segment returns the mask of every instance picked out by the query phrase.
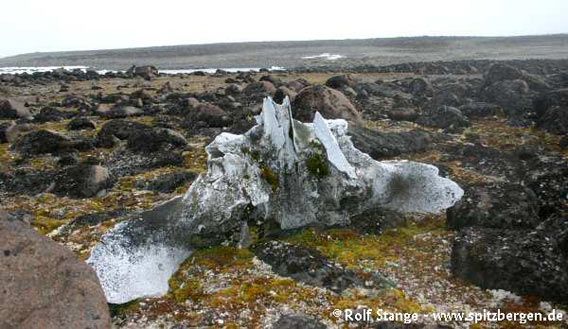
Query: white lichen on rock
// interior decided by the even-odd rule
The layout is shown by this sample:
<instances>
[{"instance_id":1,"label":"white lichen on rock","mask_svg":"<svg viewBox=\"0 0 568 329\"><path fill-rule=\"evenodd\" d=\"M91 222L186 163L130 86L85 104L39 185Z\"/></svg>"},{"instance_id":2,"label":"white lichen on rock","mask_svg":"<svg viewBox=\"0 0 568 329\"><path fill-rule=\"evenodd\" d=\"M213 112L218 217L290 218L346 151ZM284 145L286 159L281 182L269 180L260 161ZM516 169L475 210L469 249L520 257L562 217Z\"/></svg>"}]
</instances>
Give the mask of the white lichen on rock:
<instances>
[{"instance_id":1,"label":"white lichen on rock","mask_svg":"<svg viewBox=\"0 0 568 329\"><path fill-rule=\"evenodd\" d=\"M222 133L206 148L208 155L208 171L197 179L183 197L144 215L142 219L130 222L111 231L94 250L89 261L96 269L110 303L121 303L136 298L163 293L169 276L193 247L218 243L239 230L243 221L276 223L283 230L313 225L328 226L349 224L352 217L374 209L386 208L406 212L438 212L451 206L462 197L463 191L454 181L438 176L438 168L430 165L407 161L388 161L378 162L354 147L347 133L348 123L344 120L326 120L317 112L312 125L293 120L288 98L282 105L275 104L270 98L265 98L262 112L257 118L257 125L243 135ZM158 263L162 266L160 273L153 270Z\"/></svg>"}]
</instances>

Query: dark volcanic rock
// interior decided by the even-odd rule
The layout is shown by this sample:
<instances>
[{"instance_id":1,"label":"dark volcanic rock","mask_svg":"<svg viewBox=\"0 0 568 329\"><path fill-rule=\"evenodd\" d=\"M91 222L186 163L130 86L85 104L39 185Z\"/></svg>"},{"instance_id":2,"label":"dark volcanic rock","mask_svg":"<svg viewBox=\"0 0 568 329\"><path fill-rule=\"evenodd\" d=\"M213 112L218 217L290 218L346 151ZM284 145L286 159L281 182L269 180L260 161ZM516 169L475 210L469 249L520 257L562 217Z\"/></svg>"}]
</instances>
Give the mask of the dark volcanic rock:
<instances>
[{"instance_id":1,"label":"dark volcanic rock","mask_svg":"<svg viewBox=\"0 0 568 329\"><path fill-rule=\"evenodd\" d=\"M279 241L271 241L255 246L254 251L257 257L271 266L274 272L280 275L293 278L294 280L315 286L324 287L336 292L341 292L345 289L363 284L362 279L358 278L355 273L331 262L316 250Z\"/></svg>"},{"instance_id":2,"label":"dark volcanic rock","mask_svg":"<svg viewBox=\"0 0 568 329\"><path fill-rule=\"evenodd\" d=\"M29 118L32 116L30 111L26 108L24 104L18 101L11 99L0 99L0 119L8 119Z\"/></svg>"},{"instance_id":3,"label":"dark volcanic rock","mask_svg":"<svg viewBox=\"0 0 568 329\"><path fill-rule=\"evenodd\" d=\"M88 328L99 329L110 328L110 316L105 296L93 269L85 263L77 259L71 251L45 237L41 236L25 223L0 218L0 247L1 253L0 280L2 284L2 298L0 298L0 328L43 328L48 329L71 328Z\"/></svg>"},{"instance_id":4,"label":"dark volcanic rock","mask_svg":"<svg viewBox=\"0 0 568 329\"><path fill-rule=\"evenodd\" d=\"M499 115L502 111L500 106L494 104L482 102L473 102L460 106L459 109L466 117L471 118L478 118Z\"/></svg>"},{"instance_id":5,"label":"dark volcanic rock","mask_svg":"<svg viewBox=\"0 0 568 329\"><path fill-rule=\"evenodd\" d=\"M303 314L287 314L285 315L281 315L279 319L272 325L271 329L296 329L300 328L305 329L325 329L328 327L316 319L310 316Z\"/></svg>"},{"instance_id":6,"label":"dark volcanic rock","mask_svg":"<svg viewBox=\"0 0 568 329\"><path fill-rule=\"evenodd\" d=\"M355 147L363 152L368 154L375 159L379 159L397 156L402 154L418 152L426 150L431 146L432 140L431 136L426 132L417 130L413 131L397 133L384 133L358 126L350 125L348 129L348 135L352 136L352 141Z\"/></svg>"},{"instance_id":7,"label":"dark volcanic rock","mask_svg":"<svg viewBox=\"0 0 568 329\"><path fill-rule=\"evenodd\" d=\"M568 260L564 251L565 236L568 231L568 219L552 219L558 222L551 227L547 227L548 223L544 223L535 230L511 230L480 228L467 228L459 233L453 245L451 266L453 274L468 280L485 289L503 289L526 295L536 295L548 300L564 303L568 302Z\"/></svg>"},{"instance_id":8,"label":"dark volcanic rock","mask_svg":"<svg viewBox=\"0 0 568 329\"><path fill-rule=\"evenodd\" d=\"M267 96L273 96L276 91L276 87L269 81L260 81L254 82L249 84L244 88L243 93L248 96L256 97L261 98Z\"/></svg>"},{"instance_id":9,"label":"dark volcanic rock","mask_svg":"<svg viewBox=\"0 0 568 329\"><path fill-rule=\"evenodd\" d=\"M125 105L117 105L109 109L104 108L100 108L96 111L100 116L105 118L112 119L125 118L133 116L138 116L143 114L145 112L141 108Z\"/></svg>"},{"instance_id":10,"label":"dark volcanic rock","mask_svg":"<svg viewBox=\"0 0 568 329\"><path fill-rule=\"evenodd\" d=\"M568 149L568 135L563 136L559 142L559 146L563 149ZM0 139L1 137L1 127L0 129Z\"/></svg>"},{"instance_id":11,"label":"dark volcanic rock","mask_svg":"<svg viewBox=\"0 0 568 329\"><path fill-rule=\"evenodd\" d=\"M37 130L39 131L34 131L20 137L13 146L15 150L23 154L31 155L64 152L62 151L76 150L83 151L92 149L94 146L91 140L75 140L61 134L47 130Z\"/></svg>"},{"instance_id":12,"label":"dark volcanic rock","mask_svg":"<svg viewBox=\"0 0 568 329\"><path fill-rule=\"evenodd\" d=\"M4 122L0 123L0 143L7 143L8 141L8 130L15 126L15 122L11 121L9 122Z\"/></svg>"},{"instance_id":13,"label":"dark volcanic rock","mask_svg":"<svg viewBox=\"0 0 568 329\"><path fill-rule=\"evenodd\" d=\"M457 108L449 106L441 106L441 107L426 109L421 116L416 122L422 125L427 126L439 128L450 129L454 128L467 127L469 126L469 120Z\"/></svg>"},{"instance_id":14,"label":"dark volcanic rock","mask_svg":"<svg viewBox=\"0 0 568 329\"><path fill-rule=\"evenodd\" d=\"M534 100L534 109L538 117L544 115L548 109L555 106L559 106L564 107L568 106L568 87L563 89L559 89L551 91L547 93L542 94Z\"/></svg>"},{"instance_id":15,"label":"dark volcanic rock","mask_svg":"<svg viewBox=\"0 0 568 329\"><path fill-rule=\"evenodd\" d=\"M66 227L71 228L76 228L84 226L94 226L114 218L125 216L128 212L124 209L120 209L116 210L108 211L89 214L77 217L70 222Z\"/></svg>"},{"instance_id":16,"label":"dark volcanic rock","mask_svg":"<svg viewBox=\"0 0 568 329\"><path fill-rule=\"evenodd\" d=\"M527 83L523 80L504 80L492 84L484 89L481 93L481 98L488 102L493 103L502 107L509 118L510 118L514 121L522 120L529 116L533 108L533 99L534 95L531 92Z\"/></svg>"},{"instance_id":17,"label":"dark volcanic rock","mask_svg":"<svg viewBox=\"0 0 568 329\"><path fill-rule=\"evenodd\" d=\"M156 152L146 153L148 152L134 152L121 147L114 150L105 164L111 173L113 177L118 177L134 175L157 168L169 166L174 166L179 167L184 165L185 159L181 151L175 150L160 150Z\"/></svg>"},{"instance_id":18,"label":"dark volcanic rock","mask_svg":"<svg viewBox=\"0 0 568 329\"><path fill-rule=\"evenodd\" d=\"M568 134L568 104L564 106L554 106L548 109L539 119L537 124L539 128L543 129L551 133L556 134Z\"/></svg>"},{"instance_id":19,"label":"dark volcanic rock","mask_svg":"<svg viewBox=\"0 0 568 329\"><path fill-rule=\"evenodd\" d=\"M543 80L535 76L520 70L514 67L507 64L500 63L496 63L491 66L487 72L484 77L484 83L487 87L497 83L510 80L522 80L526 82L529 87L533 90L538 91L542 91L546 90L550 88Z\"/></svg>"},{"instance_id":20,"label":"dark volcanic rock","mask_svg":"<svg viewBox=\"0 0 568 329\"><path fill-rule=\"evenodd\" d=\"M283 85L283 81L279 78L273 75L265 75L260 78L259 81L267 81L271 83L274 87L279 87Z\"/></svg>"},{"instance_id":21,"label":"dark volcanic rock","mask_svg":"<svg viewBox=\"0 0 568 329\"><path fill-rule=\"evenodd\" d=\"M183 148L187 146L187 140L179 133L173 130L165 128L148 128L144 129L134 130L127 138L127 148L135 152L151 152L164 151L179 148Z\"/></svg>"},{"instance_id":22,"label":"dark volcanic rock","mask_svg":"<svg viewBox=\"0 0 568 329\"><path fill-rule=\"evenodd\" d=\"M189 125L192 126L199 122L203 122L206 126L211 127L223 127L229 125L231 121L229 117L225 111L218 106L213 104L207 103L201 103L194 108L188 115Z\"/></svg>"},{"instance_id":23,"label":"dark volcanic rock","mask_svg":"<svg viewBox=\"0 0 568 329\"><path fill-rule=\"evenodd\" d=\"M420 78L416 78L411 81L408 87L410 93L416 96L424 96L429 97L433 96L434 90L430 81L422 77L418 77Z\"/></svg>"},{"instance_id":24,"label":"dark volcanic rock","mask_svg":"<svg viewBox=\"0 0 568 329\"><path fill-rule=\"evenodd\" d=\"M155 67L150 65L138 66L132 65L134 66L130 67L127 71L127 74L129 74L136 77L141 77L145 79L146 80L151 80L155 78L159 75L158 69Z\"/></svg>"},{"instance_id":25,"label":"dark volcanic rock","mask_svg":"<svg viewBox=\"0 0 568 329\"><path fill-rule=\"evenodd\" d=\"M53 192L58 195L80 198L87 198L95 196L102 190L112 187L113 181L107 168L98 165L80 164L79 165L66 169L56 178Z\"/></svg>"},{"instance_id":26,"label":"dark volcanic rock","mask_svg":"<svg viewBox=\"0 0 568 329\"><path fill-rule=\"evenodd\" d=\"M92 129L96 129L96 125L94 121L86 117L78 117L73 119L68 123L67 128L69 130L75 130Z\"/></svg>"},{"instance_id":27,"label":"dark volcanic rock","mask_svg":"<svg viewBox=\"0 0 568 329\"><path fill-rule=\"evenodd\" d=\"M97 142L99 146L104 147L113 147L116 143L117 140L124 140L128 139L131 135L138 131L147 129L151 128L148 126L137 122L119 119L111 120L105 123L100 130L97 135Z\"/></svg>"},{"instance_id":28,"label":"dark volcanic rock","mask_svg":"<svg viewBox=\"0 0 568 329\"><path fill-rule=\"evenodd\" d=\"M23 170L16 170L15 172L6 174L0 173L0 189L2 188L11 193L34 195L44 192L50 187L55 177L55 173L51 172L33 171L31 172Z\"/></svg>"},{"instance_id":29,"label":"dark volcanic rock","mask_svg":"<svg viewBox=\"0 0 568 329\"><path fill-rule=\"evenodd\" d=\"M178 188L187 184L192 181L197 177L196 173L184 171L180 171L163 175L151 180L145 181L141 181L137 182L136 187L140 189L143 189L152 191L156 191L164 193L172 193Z\"/></svg>"},{"instance_id":30,"label":"dark volcanic rock","mask_svg":"<svg viewBox=\"0 0 568 329\"><path fill-rule=\"evenodd\" d=\"M479 227L498 228L535 228L542 221L539 217L539 202L533 191L519 184L502 183L485 186L474 186L466 188L463 198L455 205L447 210L447 219L448 227L455 229L460 229L473 226Z\"/></svg>"},{"instance_id":31,"label":"dark volcanic rock","mask_svg":"<svg viewBox=\"0 0 568 329\"><path fill-rule=\"evenodd\" d=\"M34 121L37 122L41 123L53 121L59 121L64 120L70 118L74 115L74 113L61 111L53 107L43 107L38 114L34 116Z\"/></svg>"},{"instance_id":32,"label":"dark volcanic rock","mask_svg":"<svg viewBox=\"0 0 568 329\"><path fill-rule=\"evenodd\" d=\"M285 98L285 97L289 97L290 101L293 102L297 96L297 92L294 91L285 86L280 86L276 91L274 95L273 99L276 103L281 104Z\"/></svg>"},{"instance_id":33,"label":"dark volcanic rock","mask_svg":"<svg viewBox=\"0 0 568 329\"><path fill-rule=\"evenodd\" d=\"M353 77L354 76L348 75L338 75L340 76L335 76L328 79L325 83L325 85L331 88L338 89L340 89L346 87L354 87L357 83Z\"/></svg>"},{"instance_id":34,"label":"dark volcanic rock","mask_svg":"<svg viewBox=\"0 0 568 329\"><path fill-rule=\"evenodd\" d=\"M292 105L293 115L295 119L305 122L312 122L316 111L319 111L322 116L326 119L334 119L341 118L356 122L360 120L360 114L354 106L345 95L338 91L322 85L317 85L303 88L295 99Z\"/></svg>"}]
</instances>

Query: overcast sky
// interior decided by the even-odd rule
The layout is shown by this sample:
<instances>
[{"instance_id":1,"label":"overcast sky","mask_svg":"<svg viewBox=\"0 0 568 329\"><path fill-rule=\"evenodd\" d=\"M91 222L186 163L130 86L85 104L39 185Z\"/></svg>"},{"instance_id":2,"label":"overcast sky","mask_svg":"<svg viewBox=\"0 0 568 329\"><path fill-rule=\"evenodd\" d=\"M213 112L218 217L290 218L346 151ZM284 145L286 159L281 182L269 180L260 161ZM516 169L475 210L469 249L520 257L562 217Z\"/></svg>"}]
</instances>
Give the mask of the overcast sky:
<instances>
[{"instance_id":1,"label":"overcast sky","mask_svg":"<svg viewBox=\"0 0 568 329\"><path fill-rule=\"evenodd\" d=\"M81 50L221 42L363 38L434 35L462 35L499 36L568 33L568 0L372 0L368 1L352 0L345 1L295 0L280 1L260 0L151 0L99 0L95 1L65 0L1 0L0 57L39 51Z\"/></svg>"}]
</instances>

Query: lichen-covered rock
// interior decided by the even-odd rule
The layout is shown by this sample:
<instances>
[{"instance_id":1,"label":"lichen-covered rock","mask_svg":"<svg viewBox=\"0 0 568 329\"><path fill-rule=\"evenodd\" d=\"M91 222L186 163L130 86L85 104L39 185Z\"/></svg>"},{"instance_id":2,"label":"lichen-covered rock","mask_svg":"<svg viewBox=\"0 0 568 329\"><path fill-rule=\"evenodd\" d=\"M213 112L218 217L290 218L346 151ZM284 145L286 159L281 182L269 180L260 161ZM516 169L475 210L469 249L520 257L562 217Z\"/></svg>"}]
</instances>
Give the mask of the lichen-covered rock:
<instances>
[{"instance_id":1,"label":"lichen-covered rock","mask_svg":"<svg viewBox=\"0 0 568 329\"><path fill-rule=\"evenodd\" d=\"M260 97L271 96L276 92L276 87L272 82L265 80L259 81L248 84L243 90L243 93L248 96L252 96L260 98Z\"/></svg>"},{"instance_id":2,"label":"lichen-covered rock","mask_svg":"<svg viewBox=\"0 0 568 329\"><path fill-rule=\"evenodd\" d=\"M460 106L459 109L466 117L471 118L479 118L483 117L494 116L501 113L502 111L501 107L497 105L489 103L483 102L473 102Z\"/></svg>"},{"instance_id":3,"label":"lichen-covered rock","mask_svg":"<svg viewBox=\"0 0 568 329\"><path fill-rule=\"evenodd\" d=\"M219 243L241 229L244 220L276 226L283 230L298 228L310 225L332 226L349 224L353 217L373 209L389 209L405 212L439 212L453 205L463 194L463 190L451 180L438 176L438 169L430 165L406 161L390 161L378 162L354 147L347 133L349 124L344 120L326 120L317 112L312 124L305 124L293 119L288 99L281 105L276 104L269 98L265 98L262 112L257 118L257 125L243 135L222 133L206 148L208 155L208 171L196 179L182 199L175 199L158 209L143 215L141 219L122 223L106 235L93 252L89 261L97 271L109 301L115 303L166 292L168 276L175 271L177 266L191 251L192 247Z\"/></svg>"},{"instance_id":4,"label":"lichen-covered rock","mask_svg":"<svg viewBox=\"0 0 568 329\"><path fill-rule=\"evenodd\" d=\"M137 122L120 119L114 119L116 120L111 120L105 123L97 134L97 142L100 147L111 147L115 145L117 140L128 140L128 138L136 132L142 130L151 128L148 126Z\"/></svg>"},{"instance_id":5,"label":"lichen-covered rock","mask_svg":"<svg viewBox=\"0 0 568 329\"><path fill-rule=\"evenodd\" d=\"M356 273L331 262L316 250L284 242L276 241L271 241L254 246L254 252L259 259L271 266L273 271L281 276L290 277L297 281L307 284L324 288L340 293L348 288L364 285L364 280L356 275Z\"/></svg>"},{"instance_id":6,"label":"lichen-covered rock","mask_svg":"<svg viewBox=\"0 0 568 329\"><path fill-rule=\"evenodd\" d=\"M466 189L464 197L452 207L447 210L447 218L448 226L453 229L460 229L471 226L497 228L535 228L542 221L539 217L539 202L534 192L526 187L519 184L503 183L484 186L474 186Z\"/></svg>"},{"instance_id":7,"label":"lichen-covered rock","mask_svg":"<svg viewBox=\"0 0 568 329\"><path fill-rule=\"evenodd\" d=\"M60 133L48 130L38 130L26 134L20 137L13 145L13 149L22 154L31 155L54 153L58 153L73 150L85 151L94 148L92 141L84 139L73 139Z\"/></svg>"},{"instance_id":8,"label":"lichen-covered rock","mask_svg":"<svg viewBox=\"0 0 568 329\"><path fill-rule=\"evenodd\" d=\"M13 99L0 99L0 119L9 119L28 118L33 117L30 111L23 103Z\"/></svg>"},{"instance_id":9,"label":"lichen-covered rock","mask_svg":"<svg viewBox=\"0 0 568 329\"><path fill-rule=\"evenodd\" d=\"M65 169L56 179L53 191L55 194L68 196L78 198L87 198L95 196L99 192L112 186L113 181L107 168L99 165L79 164L79 165Z\"/></svg>"},{"instance_id":10,"label":"lichen-covered rock","mask_svg":"<svg viewBox=\"0 0 568 329\"><path fill-rule=\"evenodd\" d=\"M564 106L554 106L550 108L539 118L538 123L538 127L547 131L554 134L560 134L558 135L568 134L568 105Z\"/></svg>"},{"instance_id":11,"label":"lichen-covered rock","mask_svg":"<svg viewBox=\"0 0 568 329\"><path fill-rule=\"evenodd\" d=\"M339 91L320 85L303 88L296 97L293 104L294 118L303 122L311 122L314 118L315 112L319 112L325 117L329 119L344 119L352 121L356 121L360 120L360 114L348 98Z\"/></svg>"},{"instance_id":12,"label":"lichen-covered rock","mask_svg":"<svg viewBox=\"0 0 568 329\"><path fill-rule=\"evenodd\" d=\"M486 289L503 289L526 295L536 295L546 299L564 303L568 302L568 259L564 248L568 229L568 221L564 218L552 218L533 230L513 230L478 228L467 228L459 233L453 245L451 266L454 274Z\"/></svg>"},{"instance_id":13,"label":"lichen-covered rock","mask_svg":"<svg viewBox=\"0 0 568 329\"><path fill-rule=\"evenodd\" d=\"M96 275L88 265L77 259L70 250L35 232L28 224L18 221L0 218L0 280L2 287L2 296L0 300L0 328L43 328L48 329L71 328L88 328L99 329L110 328L110 318L106 300Z\"/></svg>"},{"instance_id":14,"label":"lichen-covered rock","mask_svg":"<svg viewBox=\"0 0 568 329\"><path fill-rule=\"evenodd\" d=\"M470 124L468 119L457 108L450 106L444 106L446 105L435 108L430 108L425 110L420 118L418 118L417 123L425 126L429 126L439 128L453 128L468 127Z\"/></svg>"},{"instance_id":15,"label":"lichen-covered rock","mask_svg":"<svg viewBox=\"0 0 568 329\"><path fill-rule=\"evenodd\" d=\"M171 193L181 186L190 182L194 180L198 176L195 173L187 171L178 171L163 175L151 180L145 181L140 181L136 183L137 188L160 192L165 193Z\"/></svg>"},{"instance_id":16,"label":"lichen-covered rock","mask_svg":"<svg viewBox=\"0 0 568 329\"><path fill-rule=\"evenodd\" d=\"M348 133L352 138L352 142L356 148L368 154L374 159L380 159L397 156L402 154L418 152L427 150L431 146L432 138L428 132L416 130L407 132L395 133L385 133L362 127L350 125Z\"/></svg>"},{"instance_id":17,"label":"lichen-covered rock","mask_svg":"<svg viewBox=\"0 0 568 329\"><path fill-rule=\"evenodd\" d=\"M272 324L271 329L295 329L299 328L308 329L326 329L327 326L313 317L302 314L285 314L280 316L276 322Z\"/></svg>"},{"instance_id":18,"label":"lichen-covered rock","mask_svg":"<svg viewBox=\"0 0 568 329\"><path fill-rule=\"evenodd\" d=\"M96 127L96 123L92 120L86 117L78 117L73 119L68 123L67 128L69 130L76 130L91 129L95 129Z\"/></svg>"},{"instance_id":19,"label":"lichen-covered rock","mask_svg":"<svg viewBox=\"0 0 568 329\"><path fill-rule=\"evenodd\" d=\"M8 132L11 128L15 126L15 122L13 121L9 121L7 122L1 122L0 125L0 143L7 143L8 141Z\"/></svg>"}]
</instances>

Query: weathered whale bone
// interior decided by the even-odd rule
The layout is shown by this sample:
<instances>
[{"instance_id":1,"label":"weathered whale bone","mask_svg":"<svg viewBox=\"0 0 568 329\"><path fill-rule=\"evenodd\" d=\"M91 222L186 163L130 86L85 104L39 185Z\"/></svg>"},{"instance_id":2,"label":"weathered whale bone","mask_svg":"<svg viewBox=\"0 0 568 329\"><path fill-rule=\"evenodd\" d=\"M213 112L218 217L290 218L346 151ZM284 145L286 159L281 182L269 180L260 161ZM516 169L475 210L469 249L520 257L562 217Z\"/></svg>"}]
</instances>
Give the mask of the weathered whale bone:
<instances>
[{"instance_id":1,"label":"weathered whale bone","mask_svg":"<svg viewBox=\"0 0 568 329\"><path fill-rule=\"evenodd\" d=\"M386 161L378 162L355 148L347 134L348 123L344 120L326 120L317 112L312 124L298 122L292 118L292 111L288 98L280 106L267 97L263 105L263 111L257 118L257 125L243 135L222 133L206 148L208 155L208 171L198 177L183 197L176 198L135 219L120 224L104 236L100 244L95 247L88 261L95 269L110 303L122 303L141 297L162 295L168 291L168 280L194 247L222 242L228 236L240 230L244 221L268 222L277 223L282 230L314 225L331 226L349 224L351 218L364 212L383 208L406 212L436 213L451 206L462 197L463 191L454 181L438 176L438 168L431 165L407 161Z\"/></svg>"}]
</instances>

